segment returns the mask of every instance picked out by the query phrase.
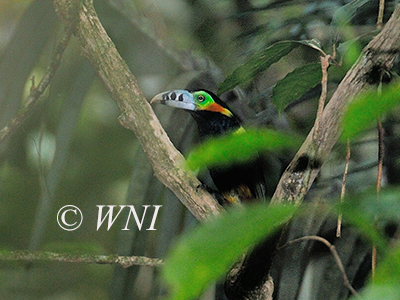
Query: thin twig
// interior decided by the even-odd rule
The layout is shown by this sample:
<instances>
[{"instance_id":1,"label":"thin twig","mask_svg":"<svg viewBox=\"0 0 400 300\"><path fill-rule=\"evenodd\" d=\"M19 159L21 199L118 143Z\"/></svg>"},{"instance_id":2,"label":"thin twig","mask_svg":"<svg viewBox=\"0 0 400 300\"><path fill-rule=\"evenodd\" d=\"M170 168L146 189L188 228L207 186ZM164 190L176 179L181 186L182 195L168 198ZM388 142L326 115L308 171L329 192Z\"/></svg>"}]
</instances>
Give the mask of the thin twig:
<instances>
[{"instance_id":1,"label":"thin twig","mask_svg":"<svg viewBox=\"0 0 400 300\"><path fill-rule=\"evenodd\" d=\"M385 0L380 0L379 2L379 6L377 22L377 29L381 29L383 24L384 8L385 4Z\"/></svg>"},{"instance_id":2,"label":"thin twig","mask_svg":"<svg viewBox=\"0 0 400 300\"><path fill-rule=\"evenodd\" d=\"M345 169L343 175L341 192L340 201L343 203L346 190L346 186L348 171L350 161L351 153L351 149L350 142L351 141L347 140L346 151L346 158ZM342 215L341 212L338 217L338 221L337 226L336 236L338 237L342 236L341 235Z\"/></svg>"},{"instance_id":3,"label":"thin twig","mask_svg":"<svg viewBox=\"0 0 400 300\"><path fill-rule=\"evenodd\" d=\"M18 111L17 115L6 124L0 131L0 143L4 141L8 137L14 133L24 122L31 113L38 103L46 89L49 85L55 74L59 66L64 52L68 44L70 38L73 32L75 22L70 22L65 28L62 36L57 46L46 72L43 76L37 87L35 87L35 79L34 75L31 79L32 84L29 95L23 107Z\"/></svg>"},{"instance_id":4,"label":"thin twig","mask_svg":"<svg viewBox=\"0 0 400 300\"><path fill-rule=\"evenodd\" d=\"M382 178L383 170L383 153L384 151L383 146L384 148L383 141L383 129L382 124L380 119L379 118L377 122L378 132L378 165L377 180L376 184L377 200L379 200L379 198L381 187ZM376 269L377 259L377 250L376 245L373 245L372 250L372 259L371 268L372 278L374 278ZM378 93L379 95L379 90Z\"/></svg>"},{"instance_id":5,"label":"thin twig","mask_svg":"<svg viewBox=\"0 0 400 300\"><path fill-rule=\"evenodd\" d=\"M371 271L371 275L372 279L374 279L376 271L377 257L377 250L376 245L373 245L372 248L372 254Z\"/></svg>"},{"instance_id":6,"label":"thin twig","mask_svg":"<svg viewBox=\"0 0 400 300\"><path fill-rule=\"evenodd\" d=\"M335 246L330 243L329 241L322 237L318 236L304 236L291 241L290 241L277 249L279 250L286 247L302 241L309 240L313 240L321 242L327 246L333 256L340 271L343 277L344 284L351 292L354 296L360 298L359 294L357 292L351 285L346 274L343 264L336 250Z\"/></svg>"},{"instance_id":7,"label":"thin twig","mask_svg":"<svg viewBox=\"0 0 400 300\"><path fill-rule=\"evenodd\" d=\"M321 94L319 100L316 118L314 128L314 136L313 134L314 141L317 141L322 115L327 96L327 91L328 73L328 69L330 64L331 56L329 55L324 55L326 56L321 56L321 67L322 71L321 90Z\"/></svg>"},{"instance_id":8,"label":"thin twig","mask_svg":"<svg viewBox=\"0 0 400 300\"><path fill-rule=\"evenodd\" d=\"M379 195L381 187L382 178L383 172L383 157L384 153L383 134L384 136L383 130L382 123L379 119L377 122L378 132L378 170L377 177L376 190L378 195Z\"/></svg>"},{"instance_id":9,"label":"thin twig","mask_svg":"<svg viewBox=\"0 0 400 300\"><path fill-rule=\"evenodd\" d=\"M74 254L66 253L41 252L37 251L35 252L25 251L4 251L0 253L0 261L22 261L26 262L43 261L52 261L74 263L106 264L116 264L126 268L136 265L141 266L159 266L163 264L162 259L143 257L145 256L133 256L103 255Z\"/></svg>"}]
</instances>

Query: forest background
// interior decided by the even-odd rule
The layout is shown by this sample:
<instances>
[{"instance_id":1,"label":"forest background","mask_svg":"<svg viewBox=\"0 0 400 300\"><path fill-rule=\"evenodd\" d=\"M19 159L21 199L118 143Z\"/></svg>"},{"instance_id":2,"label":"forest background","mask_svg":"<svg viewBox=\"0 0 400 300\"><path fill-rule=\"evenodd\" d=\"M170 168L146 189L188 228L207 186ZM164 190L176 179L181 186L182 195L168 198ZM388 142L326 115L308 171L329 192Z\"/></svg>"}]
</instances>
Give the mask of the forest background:
<instances>
[{"instance_id":1,"label":"forest background","mask_svg":"<svg viewBox=\"0 0 400 300\"><path fill-rule=\"evenodd\" d=\"M76 255L100 255L141 256L164 259L178 237L198 227L196 219L204 217L195 213L159 181L162 174L154 171L140 142L127 127L121 107L96 66L82 47L82 39L69 26L74 23L67 14L58 17L51 1L42 0L22 1L5 0L0 3L0 126L1 130L0 159L0 223L2 259L0 271L0 293L4 299L155 299L165 294L165 284L158 267L148 265L126 268L109 264L54 262L48 257L40 257L41 262L35 262L28 252L12 252L24 250ZM98 0L93 3L102 25L136 78L142 94L148 99L163 91L195 85L215 91L225 91L221 96L250 126L269 129L305 140L314 125L322 92L327 103L359 56L375 58L367 45L386 24L399 4L388 0L380 11L378 1L177 1L156 1ZM358 107L350 120L365 119L367 124L350 124L363 132L350 131L330 150L324 152L323 166L310 192L300 195L307 203L332 206L340 202L343 174L346 167L347 137L352 144L345 192L355 199L343 212L347 217L341 240L334 243L351 282L358 292L369 281L374 249L378 249L379 260L376 283L368 286L365 298L384 294L386 299L397 299L400 268L399 248L394 242L398 236L399 157L397 63L400 42L394 39L387 64L380 62L365 71L363 90L372 90L372 94L357 93L366 113ZM327 247L308 240L307 245L286 254L299 269L277 282L276 299L344 299L351 295L334 257ZM141 231L134 227L124 232L126 212L108 231L105 224L97 231L98 205L135 205L140 216L144 205L161 205L154 230L147 230L152 220L148 214ZM187 113L155 105L154 110L176 148L186 156L198 140L194 122ZM74 231L65 231L57 224L57 213L64 205L74 205L80 208L84 217L81 227ZM298 145L284 152L268 149L276 159L268 174L272 184L277 183L283 170L298 150ZM328 234L326 239L332 242L338 215L328 217L317 210L312 225ZM49 68L52 72L47 89L38 95L39 83ZM316 235L320 230L307 231L300 216L299 225L305 231L293 233L294 237ZM321 56L330 64L326 86L320 84L324 71ZM217 297L213 287L203 297L208 300ZM276 44L286 40L285 53L278 52ZM379 107L364 103L376 103L377 94L383 99ZM363 283L357 287L360 271ZM379 132L384 133L380 145ZM382 156L383 169L378 167Z\"/></svg>"}]
</instances>

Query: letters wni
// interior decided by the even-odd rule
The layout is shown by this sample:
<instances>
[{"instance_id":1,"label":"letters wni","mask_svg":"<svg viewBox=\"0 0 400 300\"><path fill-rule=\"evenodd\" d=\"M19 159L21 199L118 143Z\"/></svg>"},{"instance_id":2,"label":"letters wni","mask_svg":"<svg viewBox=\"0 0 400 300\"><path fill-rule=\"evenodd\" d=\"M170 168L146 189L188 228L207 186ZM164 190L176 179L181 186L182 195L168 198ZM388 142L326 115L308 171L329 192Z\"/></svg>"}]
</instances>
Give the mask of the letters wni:
<instances>
[{"instance_id":1,"label":"letters wni","mask_svg":"<svg viewBox=\"0 0 400 300\"><path fill-rule=\"evenodd\" d=\"M107 230L109 230L121 212L126 207L131 210L127 216L126 225L122 230L130 230L128 227L131 215L133 215L134 219L139 230L141 230L147 211L150 206L154 207L154 210L150 226L147 230L156 230L154 227L157 216L159 210L162 205L143 205L144 210L140 221L133 204L132 205L119 205L119 209L114 218L114 208L118 205L97 205L98 209L97 228L98 231L104 221L108 218L108 223ZM108 209L103 218L103 210L104 206L108 208Z\"/></svg>"}]
</instances>

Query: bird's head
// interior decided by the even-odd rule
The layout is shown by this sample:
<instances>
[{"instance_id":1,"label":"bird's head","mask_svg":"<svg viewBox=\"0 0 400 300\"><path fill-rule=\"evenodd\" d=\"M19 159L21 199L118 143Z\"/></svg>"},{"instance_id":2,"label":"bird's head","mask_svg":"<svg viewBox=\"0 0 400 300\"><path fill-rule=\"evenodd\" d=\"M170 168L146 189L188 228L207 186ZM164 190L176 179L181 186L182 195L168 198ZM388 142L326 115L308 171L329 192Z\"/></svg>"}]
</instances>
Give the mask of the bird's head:
<instances>
[{"instance_id":1,"label":"bird's head","mask_svg":"<svg viewBox=\"0 0 400 300\"><path fill-rule=\"evenodd\" d=\"M183 90L171 90L173 91L164 92L157 95L152 99L150 103L154 103L156 102L164 104L168 106L173 107L184 109L193 112L205 111L206 112L214 112L219 113L228 117L233 117L232 113L225 104L216 95L211 92L204 90L197 90L193 91Z\"/></svg>"}]
</instances>

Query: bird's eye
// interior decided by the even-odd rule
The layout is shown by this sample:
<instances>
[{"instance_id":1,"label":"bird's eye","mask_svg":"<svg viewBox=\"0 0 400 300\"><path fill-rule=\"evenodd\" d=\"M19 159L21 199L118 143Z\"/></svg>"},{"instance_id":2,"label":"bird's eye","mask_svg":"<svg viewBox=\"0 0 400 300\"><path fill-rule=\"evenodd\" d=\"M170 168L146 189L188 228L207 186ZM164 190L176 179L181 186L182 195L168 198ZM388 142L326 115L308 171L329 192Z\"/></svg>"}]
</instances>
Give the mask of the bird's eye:
<instances>
[{"instance_id":1,"label":"bird's eye","mask_svg":"<svg viewBox=\"0 0 400 300\"><path fill-rule=\"evenodd\" d=\"M205 96L203 95L198 95L197 99L198 99L199 102L203 102L205 100Z\"/></svg>"}]
</instances>

